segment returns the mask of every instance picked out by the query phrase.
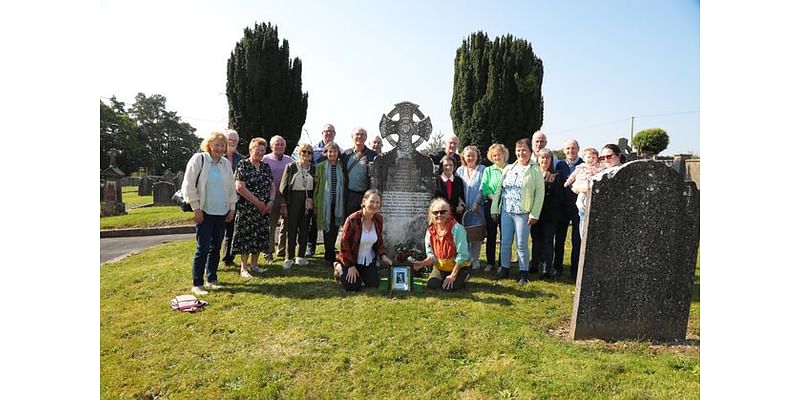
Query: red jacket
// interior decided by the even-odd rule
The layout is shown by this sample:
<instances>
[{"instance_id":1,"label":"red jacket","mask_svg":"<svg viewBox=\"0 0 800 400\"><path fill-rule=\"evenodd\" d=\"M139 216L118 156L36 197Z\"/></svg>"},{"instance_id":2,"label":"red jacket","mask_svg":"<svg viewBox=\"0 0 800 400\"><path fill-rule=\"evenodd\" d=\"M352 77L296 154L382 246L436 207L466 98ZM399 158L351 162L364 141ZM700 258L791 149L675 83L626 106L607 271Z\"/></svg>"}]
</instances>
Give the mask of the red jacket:
<instances>
[{"instance_id":1,"label":"red jacket","mask_svg":"<svg viewBox=\"0 0 800 400\"><path fill-rule=\"evenodd\" d=\"M337 258L339 262L343 265L344 269L356 264L362 231L362 225L363 215L362 210L358 210L347 217L344 223L340 245L340 249ZM375 213L372 219L377 235L377 242L372 246L377 255L377 262L380 262L380 257L386 254L384 246L382 234L383 222L382 215Z\"/></svg>"}]
</instances>

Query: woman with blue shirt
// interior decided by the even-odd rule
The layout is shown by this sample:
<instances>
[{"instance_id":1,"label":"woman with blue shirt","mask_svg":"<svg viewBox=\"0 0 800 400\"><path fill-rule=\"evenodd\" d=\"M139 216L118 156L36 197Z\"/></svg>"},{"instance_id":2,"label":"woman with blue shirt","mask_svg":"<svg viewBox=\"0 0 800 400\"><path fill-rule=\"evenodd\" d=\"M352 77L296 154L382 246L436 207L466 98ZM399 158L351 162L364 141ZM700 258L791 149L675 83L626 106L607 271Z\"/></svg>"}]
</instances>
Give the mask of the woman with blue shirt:
<instances>
[{"instance_id":1,"label":"woman with blue shirt","mask_svg":"<svg viewBox=\"0 0 800 400\"><path fill-rule=\"evenodd\" d=\"M234 180L230 162L223 156L226 152L227 138L222 132L212 132L200 145L201 152L192 156L188 162L181 189L185 199L192 206L196 228L196 237L197 245L193 263L193 283L192 292L197 295L207 295L207 291L203 289L205 272L207 280L206 287L214 289L221 288L217 280L217 272L220 255L220 249L226 226L234 218L237 195L234 189Z\"/></svg>"},{"instance_id":2,"label":"woman with blue shirt","mask_svg":"<svg viewBox=\"0 0 800 400\"><path fill-rule=\"evenodd\" d=\"M456 171L456 175L462 179L464 186L464 193L466 209L472 212L461 218L464 225L473 225L473 221L467 221L466 218L482 213L483 197L481 190L481 184L485 166L481 165L481 156L477 147L471 145L464 148L461 154L461 165ZM474 242L469 242L469 252L472 259L472 266L476 272L480 267L479 259L482 241L482 239Z\"/></svg>"},{"instance_id":3,"label":"woman with blue shirt","mask_svg":"<svg viewBox=\"0 0 800 400\"><path fill-rule=\"evenodd\" d=\"M501 229L501 267L497 275L497 279L505 279L509 277L512 240L516 235L516 242L520 275L519 284L523 285L528 283L529 256L528 251L528 238L530 234L530 227L537 223L544 199L544 180L537 164L531 162L532 149L530 138L522 138L515 143L515 152L517 159L514 163L505 167L502 176L501 184L493 201L491 210L492 218L500 221Z\"/></svg>"}]
</instances>

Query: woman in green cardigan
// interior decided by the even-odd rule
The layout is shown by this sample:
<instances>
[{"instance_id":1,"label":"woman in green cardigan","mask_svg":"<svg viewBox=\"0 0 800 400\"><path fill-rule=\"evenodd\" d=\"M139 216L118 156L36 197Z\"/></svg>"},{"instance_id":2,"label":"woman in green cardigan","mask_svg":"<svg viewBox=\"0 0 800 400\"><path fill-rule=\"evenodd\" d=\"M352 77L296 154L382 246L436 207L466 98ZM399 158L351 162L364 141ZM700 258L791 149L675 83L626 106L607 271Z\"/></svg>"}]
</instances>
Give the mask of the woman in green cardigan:
<instances>
[{"instance_id":1,"label":"woman in green cardigan","mask_svg":"<svg viewBox=\"0 0 800 400\"><path fill-rule=\"evenodd\" d=\"M343 223L346 216L344 210L344 192L347 187L346 176L343 165L339 158L339 149L335 142L331 142L323 147L323 153L327 161L323 160L316 166L315 178L314 199L317 226L323 229L323 235L325 251L324 258L327 263L332 266L336 256L335 243L339 228Z\"/></svg>"},{"instance_id":2,"label":"woman in green cardigan","mask_svg":"<svg viewBox=\"0 0 800 400\"><path fill-rule=\"evenodd\" d=\"M537 164L531 162L532 148L530 138L524 138L517 141L515 145L516 162L504 168L499 189L493 200L491 212L493 220L500 221L501 229L501 267L497 275L497 279L505 279L509 277L512 239L516 235L516 242L520 272L519 284L523 285L528 283L529 256L528 251L528 238L530 234L530 227L538 221L544 199L544 183L542 175Z\"/></svg>"}]
</instances>

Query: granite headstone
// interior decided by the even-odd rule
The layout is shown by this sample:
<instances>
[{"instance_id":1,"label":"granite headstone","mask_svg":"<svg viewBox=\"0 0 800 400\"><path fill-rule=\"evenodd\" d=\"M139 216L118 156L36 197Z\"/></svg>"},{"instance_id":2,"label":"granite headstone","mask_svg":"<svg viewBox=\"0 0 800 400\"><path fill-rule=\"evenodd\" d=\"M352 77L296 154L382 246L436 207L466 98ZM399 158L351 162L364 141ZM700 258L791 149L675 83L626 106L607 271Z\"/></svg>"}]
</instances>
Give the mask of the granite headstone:
<instances>
[{"instance_id":1,"label":"granite headstone","mask_svg":"<svg viewBox=\"0 0 800 400\"><path fill-rule=\"evenodd\" d=\"M435 180L433 162L415 149L429 138L432 127L429 117L425 117L418 105L408 102L401 102L388 114L383 115L379 125L381 136L395 148L378 156L370 167L371 185L382 193L382 203L381 212L384 217L384 241L390 258L406 264L408 260L396 260L395 246L412 242L418 250L424 251L424 237L427 224L427 209L435 187Z\"/></svg>"},{"instance_id":2,"label":"granite headstone","mask_svg":"<svg viewBox=\"0 0 800 400\"><path fill-rule=\"evenodd\" d=\"M663 163L651 160L639 160L611 169L592 182L585 222L571 324L572 339L600 338L612 340L626 339L685 340L699 241L699 193L692 182L687 182L674 170Z\"/></svg>"},{"instance_id":3,"label":"granite headstone","mask_svg":"<svg viewBox=\"0 0 800 400\"><path fill-rule=\"evenodd\" d=\"M139 183L138 194L140 196L147 196L152 195L152 179L148 176L143 176L140 181Z\"/></svg>"},{"instance_id":4,"label":"granite headstone","mask_svg":"<svg viewBox=\"0 0 800 400\"><path fill-rule=\"evenodd\" d=\"M153 205L155 206L172 205L176 205L172 198L176 190L174 185L172 182L163 181L153 184Z\"/></svg>"}]
</instances>

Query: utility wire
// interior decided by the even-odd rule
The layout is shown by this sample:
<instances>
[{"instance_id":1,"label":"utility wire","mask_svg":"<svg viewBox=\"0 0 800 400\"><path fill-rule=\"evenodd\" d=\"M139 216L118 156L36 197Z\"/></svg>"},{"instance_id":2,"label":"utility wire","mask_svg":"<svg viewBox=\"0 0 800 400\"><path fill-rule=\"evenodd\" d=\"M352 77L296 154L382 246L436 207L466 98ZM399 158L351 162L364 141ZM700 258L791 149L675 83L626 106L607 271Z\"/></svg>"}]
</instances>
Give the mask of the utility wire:
<instances>
[{"instance_id":1,"label":"utility wire","mask_svg":"<svg viewBox=\"0 0 800 400\"><path fill-rule=\"evenodd\" d=\"M551 134L556 134L579 130L587 129L592 128L626 122L630 120L629 118L624 118L626 119L621 119L584 127L572 128L549 133ZM635 116L636 119L649 118L666 116L686 114L699 113L699 110L694 110L692 111L686 111L669 113L638 116Z\"/></svg>"}]
</instances>

